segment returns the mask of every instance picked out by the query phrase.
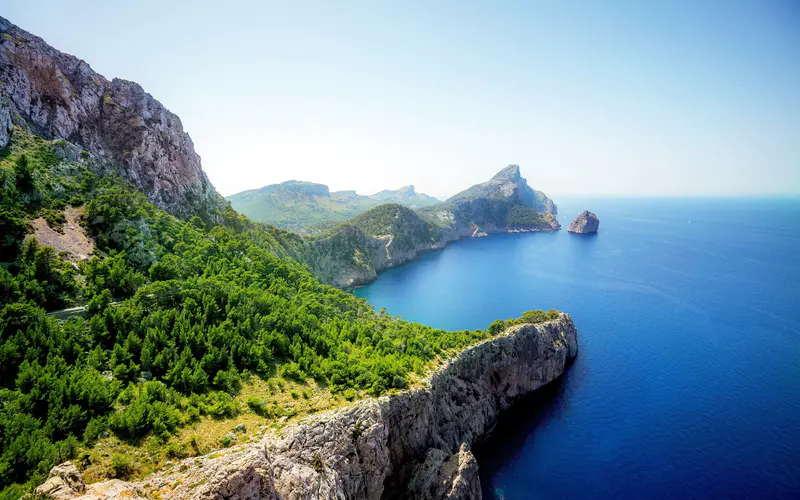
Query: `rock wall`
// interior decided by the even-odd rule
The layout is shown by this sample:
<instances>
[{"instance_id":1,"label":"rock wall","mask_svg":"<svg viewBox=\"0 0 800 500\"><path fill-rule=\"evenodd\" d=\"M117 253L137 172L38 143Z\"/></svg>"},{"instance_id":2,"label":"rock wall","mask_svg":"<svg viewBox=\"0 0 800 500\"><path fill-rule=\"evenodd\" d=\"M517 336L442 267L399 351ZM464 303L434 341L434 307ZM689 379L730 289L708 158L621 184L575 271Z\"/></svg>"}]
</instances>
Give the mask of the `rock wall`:
<instances>
[{"instance_id":1,"label":"rock wall","mask_svg":"<svg viewBox=\"0 0 800 500\"><path fill-rule=\"evenodd\" d=\"M218 499L382 499L407 498L430 499L481 499L477 463L469 450L473 442L491 430L500 413L517 399L558 378L577 354L577 332L569 315L562 314L557 320L534 325L517 325L498 336L466 349L429 377L423 387L376 399L361 401L343 410L316 415L264 438L261 442L232 448L224 456L212 455L187 460L137 483L121 483L116 480L86 486L75 478L74 469L63 465L54 469L50 479L38 492L57 498L105 499L123 495L129 498ZM65 471L64 480L58 474Z\"/></svg>"},{"instance_id":2,"label":"rock wall","mask_svg":"<svg viewBox=\"0 0 800 500\"><path fill-rule=\"evenodd\" d=\"M45 139L63 139L87 151L97 160L89 163L96 166L99 174L114 170L147 195L154 204L183 219L199 214L207 220L214 220L218 209L228 205L215 190L202 170L200 159L188 134L184 132L180 119L135 83L119 79L109 80L92 70L86 62L50 47L46 42L0 17L0 149L8 143L10 135L9 121Z\"/></svg>"}]
</instances>

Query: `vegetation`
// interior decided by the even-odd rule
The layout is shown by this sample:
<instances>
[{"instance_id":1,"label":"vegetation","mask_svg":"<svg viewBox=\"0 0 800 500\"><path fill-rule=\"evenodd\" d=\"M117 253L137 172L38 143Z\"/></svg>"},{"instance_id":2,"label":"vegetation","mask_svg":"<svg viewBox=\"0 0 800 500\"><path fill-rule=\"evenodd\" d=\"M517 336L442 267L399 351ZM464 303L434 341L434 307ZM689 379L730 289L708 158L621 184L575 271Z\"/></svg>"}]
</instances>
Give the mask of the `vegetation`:
<instances>
[{"instance_id":1,"label":"vegetation","mask_svg":"<svg viewBox=\"0 0 800 500\"><path fill-rule=\"evenodd\" d=\"M514 205L509 209L506 221L509 228L523 228L542 225L547 223L546 222L544 215L530 207L523 205Z\"/></svg>"},{"instance_id":2,"label":"vegetation","mask_svg":"<svg viewBox=\"0 0 800 500\"><path fill-rule=\"evenodd\" d=\"M439 229L431 223L424 219L413 210L401 205L392 203L381 205L362 214L347 223L357 227L366 235L373 236L392 235L392 249L398 251L404 251L411 250L421 245L433 243L439 240L440 233Z\"/></svg>"},{"instance_id":3,"label":"vegetation","mask_svg":"<svg viewBox=\"0 0 800 500\"><path fill-rule=\"evenodd\" d=\"M319 283L297 259L304 241L295 235L251 221L230 209L221 215L225 223L209 228L197 217L183 222L158 209L129 185L114 177L97 178L80 159L64 160L51 152L59 146L15 130L13 144L0 155L0 218L3 258L8 264L0 269L0 484L4 495L18 495L44 479L51 466L113 437L121 450L104 459L95 453L81 452L84 467L102 461L106 476L129 477L135 466L125 447L163 448L162 453L176 457L202 449L195 437L174 441L189 426L230 419L244 412L270 417L297 414L296 407L311 411L365 394L377 395L409 386L434 362L498 331L441 331L375 311L365 300ZM75 268L26 235L29 221L46 210L60 210L69 205L85 205L83 225L96 242L95 256ZM414 213L403 207L391 206L360 222L372 231L379 231L385 215ZM85 313L62 322L46 312L77 304L86 305ZM425 237L426 226L421 224L411 237ZM543 320L548 313L530 313L529 320ZM292 395L284 401L268 395L272 392ZM262 383L264 390L245 394ZM219 444L223 434L210 433Z\"/></svg>"}]
</instances>

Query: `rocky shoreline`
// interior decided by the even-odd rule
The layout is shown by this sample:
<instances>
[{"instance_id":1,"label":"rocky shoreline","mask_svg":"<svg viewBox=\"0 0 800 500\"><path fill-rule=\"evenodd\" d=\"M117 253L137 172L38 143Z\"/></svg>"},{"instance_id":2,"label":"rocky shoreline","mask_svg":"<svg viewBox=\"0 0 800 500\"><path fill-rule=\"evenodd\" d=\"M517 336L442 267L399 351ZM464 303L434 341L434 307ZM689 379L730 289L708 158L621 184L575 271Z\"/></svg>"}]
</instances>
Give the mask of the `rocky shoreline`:
<instances>
[{"instance_id":1,"label":"rocky shoreline","mask_svg":"<svg viewBox=\"0 0 800 500\"><path fill-rule=\"evenodd\" d=\"M562 312L558 319L542 323L517 325L494 337L462 351L426 379L422 387L379 398L360 401L344 409L311 416L302 422L268 434L259 442L242 445L209 455L188 459L138 482L111 480L89 485L84 484L76 467L68 463L54 468L47 482L36 490L45 498L96 500L124 497L128 498L215 499L378 499L382 498L461 499L481 498L478 465L469 447L492 429L500 413L521 397L559 378L577 354L577 331L570 317Z\"/></svg>"},{"instance_id":2,"label":"rocky shoreline","mask_svg":"<svg viewBox=\"0 0 800 500\"><path fill-rule=\"evenodd\" d=\"M429 252L444 250L450 243L469 238L480 238L495 234L508 234L557 231L561 229L559 222L554 218L549 227L518 228L496 227L488 227L482 228L475 226L459 229L454 228L444 232L441 240L434 243L420 245L410 251L400 252L391 252L389 244L390 240L386 237L372 237L364 235L358 235L365 240L360 243L363 248L367 248L370 256L370 266L351 265L337 273L332 279L319 278L337 288L348 289L365 285L377 279L379 273L387 269L393 268L410 262ZM339 233L331 238L341 238L343 234ZM351 231L357 231L355 227Z\"/></svg>"}]
</instances>

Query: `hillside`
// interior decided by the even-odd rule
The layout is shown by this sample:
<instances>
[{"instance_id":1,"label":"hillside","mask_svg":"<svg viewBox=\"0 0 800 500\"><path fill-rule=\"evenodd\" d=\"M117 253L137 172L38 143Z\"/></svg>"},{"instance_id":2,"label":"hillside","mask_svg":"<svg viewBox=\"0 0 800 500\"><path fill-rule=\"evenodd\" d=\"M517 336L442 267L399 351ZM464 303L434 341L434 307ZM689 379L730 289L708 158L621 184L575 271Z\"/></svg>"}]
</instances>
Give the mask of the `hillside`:
<instances>
[{"instance_id":1,"label":"hillside","mask_svg":"<svg viewBox=\"0 0 800 500\"><path fill-rule=\"evenodd\" d=\"M217 215L223 223L209 228L198 216L184 222L153 205L143 194L117 176L97 177L80 161L61 156L61 142L42 140L15 126L0 159L0 184L3 188L0 214L8 269L0 268L0 390L4 403L0 409L3 451L0 457L0 484L10 496L42 481L49 468L57 462L78 455L90 477L137 477L172 458L207 452L247 437L227 434L238 422L274 421L344 404L347 400L409 386L435 360L491 335L489 331L447 332L376 313L367 302L318 282L300 261L315 265L308 250L313 246L296 235L252 222L230 209ZM27 235L30 221L41 216L56 233L66 221L63 212L77 206L83 215L79 225L94 245L93 256L74 265ZM394 231L398 249L433 229L405 206L386 205L358 218L358 234ZM46 313L71 306L86 306L64 322ZM111 455L94 450L115 449ZM337 258L329 250L322 255Z\"/></svg>"},{"instance_id":2,"label":"hillside","mask_svg":"<svg viewBox=\"0 0 800 500\"><path fill-rule=\"evenodd\" d=\"M412 185L396 190L386 190L371 196L360 195L353 191L331 191L325 185L299 181L288 181L280 184L269 185L262 188L238 193L227 198L235 209L255 221L271 224L281 228L305 234L318 234L332 228L336 225L383 203L397 203L413 207L429 206L439 202L434 198L415 192Z\"/></svg>"}]
</instances>

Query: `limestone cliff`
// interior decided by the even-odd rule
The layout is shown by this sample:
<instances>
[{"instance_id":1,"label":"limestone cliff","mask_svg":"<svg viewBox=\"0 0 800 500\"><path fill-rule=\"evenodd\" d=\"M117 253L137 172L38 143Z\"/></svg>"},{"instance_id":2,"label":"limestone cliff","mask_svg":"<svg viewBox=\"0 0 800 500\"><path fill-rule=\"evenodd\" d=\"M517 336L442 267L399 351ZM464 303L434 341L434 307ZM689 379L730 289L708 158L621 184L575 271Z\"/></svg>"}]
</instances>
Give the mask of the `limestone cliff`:
<instances>
[{"instance_id":1,"label":"limestone cliff","mask_svg":"<svg viewBox=\"0 0 800 500\"><path fill-rule=\"evenodd\" d=\"M41 39L21 29L0 16L0 149L10 140L11 122L47 140L60 139L73 144L93 158L88 164L100 174L115 171L147 195L153 203L173 214L184 218L200 215L207 220L216 220L218 210L228 205L215 190L202 170L200 159L189 136L183 129L180 119L135 83L119 79L108 80L96 72L84 61L54 49Z\"/></svg>"},{"instance_id":2,"label":"limestone cliff","mask_svg":"<svg viewBox=\"0 0 800 500\"><path fill-rule=\"evenodd\" d=\"M343 410L318 415L267 436L259 443L239 446L224 452L187 460L137 483L122 483L116 480L86 486L75 475L75 469L67 465L56 468L38 492L56 498L106 499L121 496L133 498L214 499L334 499L343 498L376 500L381 498L474 499L481 497L476 462L468 448L491 430L499 414L517 399L558 378L577 353L577 333L570 316L562 313L558 319L544 323L517 325L500 335L469 348L448 362L427 379L422 387L377 399L361 401Z\"/></svg>"}]
</instances>

